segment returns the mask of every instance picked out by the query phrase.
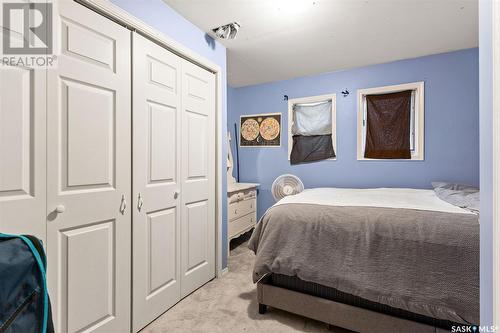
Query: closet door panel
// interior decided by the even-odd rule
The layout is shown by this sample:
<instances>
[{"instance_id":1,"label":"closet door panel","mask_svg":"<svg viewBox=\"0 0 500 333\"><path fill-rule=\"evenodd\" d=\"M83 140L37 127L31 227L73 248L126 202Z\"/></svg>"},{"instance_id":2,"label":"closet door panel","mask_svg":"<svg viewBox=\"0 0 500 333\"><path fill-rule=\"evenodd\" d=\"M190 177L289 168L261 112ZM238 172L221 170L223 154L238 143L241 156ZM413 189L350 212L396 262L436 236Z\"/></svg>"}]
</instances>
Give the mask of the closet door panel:
<instances>
[{"instance_id":1,"label":"closet door panel","mask_svg":"<svg viewBox=\"0 0 500 333\"><path fill-rule=\"evenodd\" d=\"M62 255L67 263L66 273L63 277L65 282L69 282L67 291L68 297L67 302L68 308L72 310L68 314L68 332L77 332L93 323L103 323L114 319L114 301L115 295L113 279L115 272L113 261L115 243L114 238L115 221L103 221L103 222L75 229L62 232L61 246L63 250ZM86 249L85 253L82 249Z\"/></svg>"},{"instance_id":2,"label":"closet door panel","mask_svg":"<svg viewBox=\"0 0 500 333\"><path fill-rule=\"evenodd\" d=\"M130 328L130 312L131 220L130 207L131 115L130 31L86 8L72 1L58 1L56 9L55 18L60 29L61 49L57 68L49 70L47 95L49 108L47 126L47 189L48 281L51 297L56 331L61 332L93 331L98 332L127 332Z\"/></svg>"},{"instance_id":3,"label":"closet door panel","mask_svg":"<svg viewBox=\"0 0 500 333\"><path fill-rule=\"evenodd\" d=\"M114 132L116 112L114 97L115 92L103 87L97 87L83 81L78 82L65 79L61 79L61 96L63 101L61 109L62 126L60 128L63 137L61 141L63 154L62 177L64 191L71 191L77 188L112 188L114 183L115 155Z\"/></svg>"},{"instance_id":4,"label":"closet door panel","mask_svg":"<svg viewBox=\"0 0 500 333\"><path fill-rule=\"evenodd\" d=\"M182 143L182 172L182 221L181 225L182 267L182 289L181 293L183 297L215 277L215 153L216 132L215 127L215 76L199 67L184 60L182 66L182 129L181 133Z\"/></svg>"},{"instance_id":5,"label":"closet door panel","mask_svg":"<svg viewBox=\"0 0 500 333\"><path fill-rule=\"evenodd\" d=\"M180 144L179 140L181 97L180 66L180 58L141 36L134 34L133 45L134 76L133 89L134 99L133 114L133 184L134 198L133 235L133 330L138 331L180 300L180 210L179 206L180 176Z\"/></svg>"},{"instance_id":6,"label":"closet door panel","mask_svg":"<svg viewBox=\"0 0 500 333\"><path fill-rule=\"evenodd\" d=\"M22 67L13 67L1 66L0 71L0 232L16 234L33 234L45 242L46 234L45 220L46 200L45 188L46 134L46 121L45 98L46 76L45 70Z\"/></svg>"}]
</instances>

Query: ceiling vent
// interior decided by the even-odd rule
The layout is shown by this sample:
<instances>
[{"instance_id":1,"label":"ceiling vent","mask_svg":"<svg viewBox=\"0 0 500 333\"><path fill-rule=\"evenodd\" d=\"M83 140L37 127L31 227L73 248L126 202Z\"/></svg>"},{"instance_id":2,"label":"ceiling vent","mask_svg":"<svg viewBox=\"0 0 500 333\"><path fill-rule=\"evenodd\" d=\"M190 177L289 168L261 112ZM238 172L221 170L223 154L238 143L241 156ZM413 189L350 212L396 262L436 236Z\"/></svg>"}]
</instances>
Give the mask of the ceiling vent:
<instances>
[{"instance_id":1,"label":"ceiling vent","mask_svg":"<svg viewBox=\"0 0 500 333\"><path fill-rule=\"evenodd\" d=\"M212 30L218 38L223 39L233 39L235 38L240 27L240 24L236 22L233 22L213 29Z\"/></svg>"}]
</instances>

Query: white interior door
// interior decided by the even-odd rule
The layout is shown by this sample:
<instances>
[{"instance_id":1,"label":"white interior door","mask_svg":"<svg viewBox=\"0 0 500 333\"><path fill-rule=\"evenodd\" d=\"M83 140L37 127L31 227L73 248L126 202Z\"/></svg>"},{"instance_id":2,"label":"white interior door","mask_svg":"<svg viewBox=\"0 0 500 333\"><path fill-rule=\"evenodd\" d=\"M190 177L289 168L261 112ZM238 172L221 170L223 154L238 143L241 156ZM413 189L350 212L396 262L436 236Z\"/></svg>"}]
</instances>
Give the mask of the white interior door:
<instances>
[{"instance_id":1,"label":"white interior door","mask_svg":"<svg viewBox=\"0 0 500 333\"><path fill-rule=\"evenodd\" d=\"M46 205L46 178L45 174L46 166L46 102L45 98L46 76L45 70L22 67L9 67L4 65L0 67L0 233L31 234L45 241L46 235L46 223L45 219ZM22 41L22 36L12 30L10 38L18 38ZM0 38L2 38L2 27L0 27Z\"/></svg>"},{"instance_id":2,"label":"white interior door","mask_svg":"<svg viewBox=\"0 0 500 333\"><path fill-rule=\"evenodd\" d=\"M181 59L165 49L137 34L133 35L133 190L134 196L133 219L133 328L136 332L180 300L180 201L179 195L180 185L180 151L181 67Z\"/></svg>"},{"instance_id":3,"label":"white interior door","mask_svg":"<svg viewBox=\"0 0 500 333\"><path fill-rule=\"evenodd\" d=\"M183 59L182 66L182 86L181 175L182 203L181 226L181 296L183 297L210 280L215 276L215 153L216 134L215 121L215 75Z\"/></svg>"},{"instance_id":4,"label":"white interior door","mask_svg":"<svg viewBox=\"0 0 500 333\"><path fill-rule=\"evenodd\" d=\"M58 67L48 72L47 155L47 186L48 280L56 332L126 332L130 331L131 221L130 207L126 207L126 202L130 203L131 155L131 52L131 31L72 1L59 1L54 17L60 29L61 53L58 59Z\"/></svg>"}]
</instances>

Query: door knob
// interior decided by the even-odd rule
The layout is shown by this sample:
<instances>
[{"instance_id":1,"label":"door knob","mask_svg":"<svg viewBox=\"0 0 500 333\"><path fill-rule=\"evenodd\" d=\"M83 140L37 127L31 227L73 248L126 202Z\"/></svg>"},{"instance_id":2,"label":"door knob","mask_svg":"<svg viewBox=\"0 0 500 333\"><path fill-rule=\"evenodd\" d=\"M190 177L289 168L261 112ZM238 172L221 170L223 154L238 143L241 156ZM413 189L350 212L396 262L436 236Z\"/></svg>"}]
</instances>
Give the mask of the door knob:
<instances>
[{"instance_id":1,"label":"door knob","mask_svg":"<svg viewBox=\"0 0 500 333\"><path fill-rule=\"evenodd\" d=\"M58 213L64 213L66 209L64 205L60 204L61 205L57 205L55 211Z\"/></svg>"}]
</instances>

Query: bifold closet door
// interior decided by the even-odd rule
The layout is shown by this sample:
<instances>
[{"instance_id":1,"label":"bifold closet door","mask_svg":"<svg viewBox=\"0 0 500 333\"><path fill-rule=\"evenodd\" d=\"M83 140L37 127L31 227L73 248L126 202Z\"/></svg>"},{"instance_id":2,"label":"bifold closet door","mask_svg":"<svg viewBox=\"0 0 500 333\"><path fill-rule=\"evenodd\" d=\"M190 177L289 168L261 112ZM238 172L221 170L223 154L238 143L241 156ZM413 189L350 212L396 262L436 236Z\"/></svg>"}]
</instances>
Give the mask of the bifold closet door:
<instances>
[{"instance_id":1,"label":"bifold closet door","mask_svg":"<svg viewBox=\"0 0 500 333\"><path fill-rule=\"evenodd\" d=\"M183 59L182 66L182 79L181 146L181 187L182 191L181 234L181 297L185 296L215 277L215 196L216 192L215 183L215 169L216 161L215 156L216 130L215 121L216 115L215 92L215 75Z\"/></svg>"},{"instance_id":2,"label":"bifold closet door","mask_svg":"<svg viewBox=\"0 0 500 333\"><path fill-rule=\"evenodd\" d=\"M136 332L180 300L180 197L181 193L180 172L181 166L180 162L181 88L181 59L163 48L139 35L134 34L133 41L133 189L134 196L133 229L133 327Z\"/></svg>"},{"instance_id":3,"label":"bifold closet door","mask_svg":"<svg viewBox=\"0 0 500 333\"><path fill-rule=\"evenodd\" d=\"M216 140L215 117L215 79L214 75L186 61L139 35L134 34L133 43L133 184L134 203L133 230L133 330L139 330L180 300L215 276L215 144Z\"/></svg>"},{"instance_id":4,"label":"bifold closet door","mask_svg":"<svg viewBox=\"0 0 500 333\"><path fill-rule=\"evenodd\" d=\"M131 32L125 28L73 1L58 1L54 16L60 29L61 53L58 59L58 67L48 71L47 154L47 191L48 279L56 331L60 333L67 332L126 332L130 331L131 221L130 207L131 175Z\"/></svg>"},{"instance_id":5,"label":"bifold closet door","mask_svg":"<svg viewBox=\"0 0 500 333\"><path fill-rule=\"evenodd\" d=\"M46 234L46 223L45 219L46 205L46 178L45 174L46 166L46 124L45 99L46 75L44 69L35 69L24 67L10 67L5 65L0 67L0 232L5 233L34 235L45 242ZM22 36L12 31L11 38L18 36L21 41ZM0 26L0 39L4 30Z\"/></svg>"}]
</instances>

